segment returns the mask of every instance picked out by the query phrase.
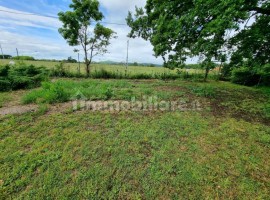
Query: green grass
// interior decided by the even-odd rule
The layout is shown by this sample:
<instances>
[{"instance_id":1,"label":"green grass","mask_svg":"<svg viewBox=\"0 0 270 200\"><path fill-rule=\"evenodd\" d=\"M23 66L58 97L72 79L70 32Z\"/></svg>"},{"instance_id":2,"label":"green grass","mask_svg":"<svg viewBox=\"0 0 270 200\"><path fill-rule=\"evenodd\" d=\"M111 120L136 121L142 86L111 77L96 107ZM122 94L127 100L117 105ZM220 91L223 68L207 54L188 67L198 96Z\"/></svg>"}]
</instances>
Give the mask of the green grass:
<instances>
[{"instance_id":1,"label":"green grass","mask_svg":"<svg viewBox=\"0 0 270 200\"><path fill-rule=\"evenodd\" d=\"M249 118L260 118L270 119L270 113L269 109L270 101L269 88L252 88L233 84L225 82L220 82L212 81L205 83L181 81L179 80L175 81L147 80L138 81L126 80L117 80L77 79L71 80L65 79L61 79L52 83L46 82L42 84L42 88L30 91L22 97L22 101L24 104L35 103L57 103L66 102L76 98L76 94L82 94L87 100L126 100L131 101L132 98L142 100L144 96L149 97L156 97L160 100L174 100L183 99L188 101L197 100L204 102L209 102L213 109L215 109L220 113L229 112L235 115L243 115Z\"/></svg>"},{"instance_id":2,"label":"green grass","mask_svg":"<svg viewBox=\"0 0 270 200\"><path fill-rule=\"evenodd\" d=\"M212 116L203 116L199 113L189 112L178 113L157 113L153 114L133 113L106 114L98 113L77 113L61 115L56 114L47 116L35 117L29 114L17 117L8 117L1 121L0 132L1 141L0 190L2 199L32 199L37 197L41 199L152 199L160 198L193 199L213 199L217 198L224 199L267 199L270 194L268 190L270 186L269 169L270 127L259 124L255 124L231 118L216 118Z\"/></svg>"},{"instance_id":3,"label":"green grass","mask_svg":"<svg viewBox=\"0 0 270 200\"><path fill-rule=\"evenodd\" d=\"M10 93L6 92L0 92L0 109L2 107L11 100L11 96Z\"/></svg>"},{"instance_id":4,"label":"green grass","mask_svg":"<svg viewBox=\"0 0 270 200\"><path fill-rule=\"evenodd\" d=\"M134 66L129 66L128 69L128 73L133 74L142 74L149 73L147 74L162 73L168 73L172 71L170 70L165 68L159 67L152 67ZM92 64L91 68L92 72L101 70L102 69L106 70L110 72L118 72L125 73L126 67L124 66L116 65L96 64ZM44 66L48 68L49 69L55 68L55 66L60 64L60 62L37 61L36 61L22 61L27 64L32 64L36 66ZM64 63L65 69L66 69L72 72L77 72L78 63ZM11 61L9 60L0 60L0 65L3 64L7 64ZM81 72L85 74L85 68L84 64L81 64ZM15 61L15 63L17 62L19 61Z\"/></svg>"},{"instance_id":5,"label":"green grass","mask_svg":"<svg viewBox=\"0 0 270 200\"><path fill-rule=\"evenodd\" d=\"M93 64L92 63L91 68L92 73L98 72L102 70L115 73L118 74L127 74L131 76L133 76L139 74L153 75L158 74L171 74L175 75L177 74L177 70L171 70L166 68L160 67L156 67L134 66L128 66L127 70L126 71L126 66L116 65L97 64ZM38 61L22 61L27 64L32 64L36 66L44 66L50 69L56 68L57 67L55 66L60 64L60 62ZM64 68L68 71L75 73L77 72L78 64L79 63L64 63ZM199 69L192 69L187 73L192 74L200 74L198 75L204 74L204 71ZM7 64L11 61L9 60L1 60L0 58L0 65ZM85 68L84 64L81 64L81 73L85 74ZM210 72L210 79L212 75L217 75L217 72ZM16 63L20 62L15 60L15 64Z\"/></svg>"},{"instance_id":6,"label":"green grass","mask_svg":"<svg viewBox=\"0 0 270 200\"><path fill-rule=\"evenodd\" d=\"M210 81L206 83L182 81L140 80L121 80L62 79L49 83L43 84L42 88L28 91L22 98L40 105L37 113L33 113L14 116L8 116L0 118L0 199L166 199L267 199L270 195L270 157L270 117L269 113L270 97L270 89L266 87L262 88L252 88L224 82ZM58 112L47 114L49 107L46 103L54 103L68 100L79 89L86 97L93 100L122 99L128 100L132 97L141 98L145 95L150 96L157 96L161 99L166 100L186 99L188 101L197 100L202 103L203 111L169 112L124 112L114 113L83 111L62 113ZM0 97L6 94L0 93Z\"/></svg>"},{"instance_id":7,"label":"green grass","mask_svg":"<svg viewBox=\"0 0 270 200\"><path fill-rule=\"evenodd\" d=\"M46 82L42 83L42 88L35 90L33 90L23 96L22 101L24 104L35 103L53 103L66 102L71 100L75 98L77 94L82 94L86 99L91 100L130 100L134 97L137 99L142 99L143 96L153 96L157 97L162 100L167 100L178 96L184 92L181 89L169 91L163 90L160 91L151 89L153 83L157 83L161 86L165 84L166 86L166 83L162 81L142 81L137 83L133 81L123 80L82 80L78 79L73 81L64 79L52 83Z\"/></svg>"}]
</instances>

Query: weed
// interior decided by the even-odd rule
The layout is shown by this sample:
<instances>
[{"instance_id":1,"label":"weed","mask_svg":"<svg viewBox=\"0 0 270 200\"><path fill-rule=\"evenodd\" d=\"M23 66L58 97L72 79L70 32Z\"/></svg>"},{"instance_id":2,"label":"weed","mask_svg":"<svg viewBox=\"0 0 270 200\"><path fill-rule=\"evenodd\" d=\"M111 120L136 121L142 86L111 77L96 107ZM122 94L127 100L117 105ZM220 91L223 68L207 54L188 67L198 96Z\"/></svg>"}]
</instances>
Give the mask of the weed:
<instances>
[{"instance_id":1,"label":"weed","mask_svg":"<svg viewBox=\"0 0 270 200\"><path fill-rule=\"evenodd\" d=\"M38 109L36 113L38 115L44 115L48 110L49 109L47 104L39 104Z\"/></svg>"},{"instance_id":2,"label":"weed","mask_svg":"<svg viewBox=\"0 0 270 200\"><path fill-rule=\"evenodd\" d=\"M191 90L195 95L203 97L212 98L216 96L216 92L214 88L210 86L198 86L194 87L190 87Z\"/></svg>"}]
</instances>

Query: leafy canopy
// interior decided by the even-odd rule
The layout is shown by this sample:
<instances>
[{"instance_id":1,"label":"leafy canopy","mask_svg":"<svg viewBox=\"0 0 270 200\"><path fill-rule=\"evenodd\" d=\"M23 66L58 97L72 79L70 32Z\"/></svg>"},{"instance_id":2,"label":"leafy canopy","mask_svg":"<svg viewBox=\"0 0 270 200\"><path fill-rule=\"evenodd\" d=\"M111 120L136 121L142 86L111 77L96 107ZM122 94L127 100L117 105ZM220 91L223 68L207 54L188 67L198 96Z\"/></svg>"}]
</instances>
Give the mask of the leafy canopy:
<instances>
[{"instance_id":1,"label":"leafy canopy","mask_svg":"<svg viewBox=\"0 0 270 200\"><path fill-rule=\"evenodd\" d=\"M115 38L114 34L116 33L110 29L105 27L99 23L96 23L94 30L92 32L90 26L92 22L100 21L104 18L103 14L99 10L99 2L96 0L72 0L73 3L69 7L73 9L73 11L61 12L58 14L60 19L63 23L63 27L59 29L59 33L67 40L68 44L72 46L82 45L85 56L86 72L88 77L90 74L90 65L94 56L101 54L108 53L107 48L110 43L110 39Z\"/></svg>"},{"instance_id":2,"label":"leafy canopy","mask_svg":"<svg viewBox=\"0 0 270 200\"><path fill-rule=\"evenodd\" d=\"M263 26L269 26L270 3L269 0L196 0L172 0L166 1L152 0L148 0L145 9L136 7L136 14L129 13L127 19L127 23L132 29L129 35L131 37L141 37L151 42L154 48L155 55L163 57L165 64L169 67L176 67L185 62L187 57L198 56L204 61L210 61L217 60L221 62L225 61L228 54L229 50L243 56L244 54L248 53L248 57L252 60L259 59L261 63L269 62L269 57L266 56L269 51L269 30L267 33ZM250 20L256 20L252 26L247 25ZM251 45L252 49L246 48Z\"/></svg>"}]
</instances>

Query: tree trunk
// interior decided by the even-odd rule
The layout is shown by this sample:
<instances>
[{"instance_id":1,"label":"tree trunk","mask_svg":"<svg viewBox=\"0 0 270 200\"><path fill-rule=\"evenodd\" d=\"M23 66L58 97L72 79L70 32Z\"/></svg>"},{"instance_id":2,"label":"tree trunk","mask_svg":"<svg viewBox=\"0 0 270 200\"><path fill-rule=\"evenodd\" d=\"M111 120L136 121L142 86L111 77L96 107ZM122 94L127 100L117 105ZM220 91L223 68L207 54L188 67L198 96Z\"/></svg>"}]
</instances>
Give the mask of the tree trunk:
<instances>
[{"instance_id":1,"label":"tree trunk","mask_svg":"<svg viewBox=\"0 0 270 200\"><path fill-rule=\"evenodd\" d=\"M84 49L85 56L85 60L86 70L86 75L88 79L90 76L90 64L88 60L87 50L86 49L86 45Z\"/></svg>"},{"instance_id":2,"label":"tree trunk","mask_svg":"<svg viewBox=\"0 0 270 200\"><path fill-rule=\"evenodd\" d=\"M206 81L208 77L209 71L209 67L207 65L205 72L204 82L206 82Z\"/></svg>"},{"instance_id":3,"label":"tree trunk","mask_svg":"<svg viewBox=\"0 0 270 200\"><path fill-rule=\"evenodd\" d=\"M90 76L90 65L88 61L87 60L86 69L86 73L88 79Z\"/></svg>"}]
</instances>

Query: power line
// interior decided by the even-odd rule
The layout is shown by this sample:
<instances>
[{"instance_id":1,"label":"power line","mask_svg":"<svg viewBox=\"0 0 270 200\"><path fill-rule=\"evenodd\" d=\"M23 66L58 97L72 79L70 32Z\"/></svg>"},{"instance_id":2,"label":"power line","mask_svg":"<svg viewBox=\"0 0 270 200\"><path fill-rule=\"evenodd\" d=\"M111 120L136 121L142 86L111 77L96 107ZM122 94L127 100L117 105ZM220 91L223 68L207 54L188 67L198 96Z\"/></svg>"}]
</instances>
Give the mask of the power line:
<instances>
[{"instance_id":1,"label":"power line","mask_svg":"<svg viewBox=\"0 0 270 200\"><path fill-rule=\"evenodd\" d=\"M42 15L34 13L25 13L10 11L4 10L0 10L0 12L4 12L14 14L23 15L27 15L27 16L31 15L45 17L58 19L58 17L54 16L46 15Z\"/></svg>"},{"instance_id":2,"label":"power line","mask_svg":"<svg viewBox=\"0 0 270 200\"><path fill-rule=\"evenodd\" d=\"M48 18L58 19L58 17L56 16L47 15L43 15L35 13L27 13L17 12L4 10L0 10L0 12L4 12L7 13L20 15L33 16L47 17ZM101 22L103 21L99 22L99 23L108 24L114 25L127 26L127 25L122 23L106 22ZM96 22L98 21L93 21Z\"/></svg>"}]
</instances>

